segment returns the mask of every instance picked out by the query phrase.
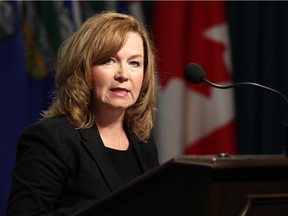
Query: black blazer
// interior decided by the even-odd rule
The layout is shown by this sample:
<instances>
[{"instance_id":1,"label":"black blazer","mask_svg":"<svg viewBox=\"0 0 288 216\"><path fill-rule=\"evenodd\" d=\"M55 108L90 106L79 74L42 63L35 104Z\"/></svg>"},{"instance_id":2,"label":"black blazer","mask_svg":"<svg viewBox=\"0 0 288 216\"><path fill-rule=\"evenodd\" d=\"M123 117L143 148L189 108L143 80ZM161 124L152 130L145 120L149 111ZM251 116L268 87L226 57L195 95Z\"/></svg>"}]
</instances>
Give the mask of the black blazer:
<instances>
[{"instance_id":1,"label":"black blazer","mask_svg":"<svg viewBox=\"0 0 288 216\"><path fill-rule=\"evenodd\" d=\"M8 204L7 216L58 215L68 215L82 206L93 201L103 197L124 186L110 158L100 137L98 129L95 125L91 129L79 130L75 129L64 116L43 120L31 126L20 136L18 145L16 165L13 174L13 185ZM133 147L143 173L150 169L159 165L158 161L157 150L152 135L147 142L140 142L128 131L126 131L130 143Z\"/></svg>"}]
</instances>

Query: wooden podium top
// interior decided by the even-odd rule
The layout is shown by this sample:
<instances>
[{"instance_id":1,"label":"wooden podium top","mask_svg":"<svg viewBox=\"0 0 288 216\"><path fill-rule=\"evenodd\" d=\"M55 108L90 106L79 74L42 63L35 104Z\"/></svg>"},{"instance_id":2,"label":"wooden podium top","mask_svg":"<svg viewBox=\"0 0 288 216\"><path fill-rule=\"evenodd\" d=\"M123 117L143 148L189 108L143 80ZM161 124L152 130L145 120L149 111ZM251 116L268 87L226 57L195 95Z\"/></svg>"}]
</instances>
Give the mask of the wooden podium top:
<instances>
[{"instance_id":1,"label":"wooden podium top","mask_svg":"<svg viewBox=\"0 0 288 216\"><path fill-rule=\"evenodd\" d=\"M288 167L288 156L280 155L236 155L220 154L218 155L198 156L183 155L177 156L171 160L177 163L191 165L199 166L208 167L215 169L238 168L246 168L251 167L249 168L266 167Z\"/></svg>"}]
</instances>

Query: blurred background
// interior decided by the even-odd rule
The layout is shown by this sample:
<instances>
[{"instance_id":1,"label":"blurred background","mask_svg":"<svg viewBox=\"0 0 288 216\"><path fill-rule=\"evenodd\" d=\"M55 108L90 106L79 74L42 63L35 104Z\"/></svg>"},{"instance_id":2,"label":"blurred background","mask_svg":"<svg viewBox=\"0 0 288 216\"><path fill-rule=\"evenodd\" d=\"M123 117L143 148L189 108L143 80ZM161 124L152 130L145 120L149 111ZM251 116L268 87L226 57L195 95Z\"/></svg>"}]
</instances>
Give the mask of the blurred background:
<instances>
[{"instance_id":1,"label":"blurred background","mask_svg":"<svg viewBox=\"0 0 288 216\"><path fill-rule=\"evenodd\" d=\"M17 140L20 133L29 125L41 118L41 112L49 106L54 88L54 65L59 45L69 36L89 17L104 10L111 10L134 15L147 27L154 45L157 58L160 89L159 90L158 111L153 132L158 146L160 162L164 163L179 154L217 154L222 152L242 155L283 154L285 139L284 123L287 119L287 102L278 95L265 90L249 86L239 87L233 90L219 90L211 88L204 83L197 85L187 83L182 75L184 67L191 62L200 64L205 70L207 79L218 84L228 84L240 82L256 82L275 89L288 96L288 2L283 1L259 2L241 1L237 2L231 1L124 1L0 1L0 98L1 102L0 111L1 116L0 171L0 215L4 215L11 184L11 172L15 163Z\"/></svg>"}]
</instances>

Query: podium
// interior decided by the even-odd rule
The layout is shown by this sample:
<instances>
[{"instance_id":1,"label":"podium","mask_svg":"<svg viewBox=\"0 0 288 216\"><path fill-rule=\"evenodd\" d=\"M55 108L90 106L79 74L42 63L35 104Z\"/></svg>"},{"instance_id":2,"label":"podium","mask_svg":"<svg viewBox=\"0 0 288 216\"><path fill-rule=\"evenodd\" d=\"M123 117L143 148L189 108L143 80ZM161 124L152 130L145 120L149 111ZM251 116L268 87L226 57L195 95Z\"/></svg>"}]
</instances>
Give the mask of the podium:
<instances>
[{"instance_id":1,"label":"podium","mask_svg":"<svg viewBox=\"0 0 288 216\"><path fill-rule=\"evenodd\" d=\"M284 216L288 215L288 158L282 155L242 156L219 155L217 156L178 156L138 178L133 181L123 188L100 200L78 211L72 216L128 216L185 216L189 215L202 216L235 216L239 215L244 216Z\"/></svg>"}]
</instances>

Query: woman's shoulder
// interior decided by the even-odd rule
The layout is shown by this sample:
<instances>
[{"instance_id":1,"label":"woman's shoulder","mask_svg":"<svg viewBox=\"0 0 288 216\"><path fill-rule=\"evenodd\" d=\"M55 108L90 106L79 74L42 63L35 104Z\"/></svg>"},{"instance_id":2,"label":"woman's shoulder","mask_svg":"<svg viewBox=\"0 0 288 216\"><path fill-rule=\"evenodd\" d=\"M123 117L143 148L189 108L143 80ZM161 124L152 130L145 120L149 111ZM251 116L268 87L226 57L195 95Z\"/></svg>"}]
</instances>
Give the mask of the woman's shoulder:
<instances>
[{"instance_id":1,"label":"woman's shoulder","mask_svg":"<svg viewBox=\"0 0 288 216\"><path fill-rule=\"evenodd\" d=\"M67 154L63 151L69 151L69 148L72 152L75 147L78 148L79 142L81 138L75 126L70 123L68 119L64 116L60 116L56 117L52 117L45 119L39 121L31 125L23 131L18 140L18 147L20 152L24 152L25 149L33 149L37 152L49 151L47 149L55 149L52 151L59 152L56 154L63 155L60 157Z\"/></svg>"},{"instance_id":2,"label":"woman's shoulder","mask_svg":"<svg viewBox=\"0 0 288 216\"><path fill-rule=\"evenodd\" d=\"M51 117L39 120L39 121L34 123L27 128L25 129L23 133L40 133L44 135L45 134L53 134L53 136L62 136L71 135L75 132L77 131L76 127L72 124L66 116L54 116L56 117Z\"/></svg>"},{"instance_id":3,"label":"woman's shoulder","mask_svg":"<svg viewBox=\"0 0 288 216\"><path fill-rule=\"evenodd\" d=\"M62 125L70 125L71 123L69 121L68 117L64 115L61 115L57 116L46 118L40 120L36 123L48 126L51 125L49 126Z\"/></svg>"},{"instance_id":4,"label":"woman's shoulder","mask_svg":"<svg viewBox=\"0 0 288 216\"><path fill-rule=\"evenodd\" d=\"M69 119L66 116L62 115L60 116L56 116L43 119L40 120L31 125L31 127L43 127L49 129L49 128L54 129L67 128L71 129L75 129L76 127L70 123Z\"/></svg>"}]
</instances>

